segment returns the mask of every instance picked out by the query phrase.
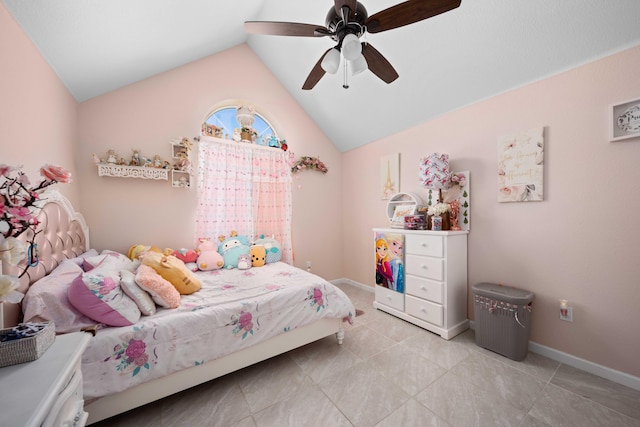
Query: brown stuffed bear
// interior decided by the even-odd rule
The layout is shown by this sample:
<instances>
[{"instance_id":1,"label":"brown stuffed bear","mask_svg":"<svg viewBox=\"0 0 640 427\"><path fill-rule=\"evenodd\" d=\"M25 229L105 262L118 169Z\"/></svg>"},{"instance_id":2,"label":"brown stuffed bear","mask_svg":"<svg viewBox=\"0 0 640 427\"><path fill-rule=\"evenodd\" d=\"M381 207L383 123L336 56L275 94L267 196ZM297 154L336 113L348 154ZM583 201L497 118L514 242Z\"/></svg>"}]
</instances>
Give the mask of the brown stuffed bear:
<instances>
[{"instance_id":1,"label":"brown stuffed bear","mask_svg":"<svg viewBox=\"0 0 640 427\"><path fill-rule=\"evenodd\" d=\"M186 295L191 294L201 289L202 284L199 278L190 271L181 260L172 255L165 255L161 253L153 252L147 252L141 259L141 263L151 267L162 277L173 285L181 295Z\"/></svg>"}]
</instances>

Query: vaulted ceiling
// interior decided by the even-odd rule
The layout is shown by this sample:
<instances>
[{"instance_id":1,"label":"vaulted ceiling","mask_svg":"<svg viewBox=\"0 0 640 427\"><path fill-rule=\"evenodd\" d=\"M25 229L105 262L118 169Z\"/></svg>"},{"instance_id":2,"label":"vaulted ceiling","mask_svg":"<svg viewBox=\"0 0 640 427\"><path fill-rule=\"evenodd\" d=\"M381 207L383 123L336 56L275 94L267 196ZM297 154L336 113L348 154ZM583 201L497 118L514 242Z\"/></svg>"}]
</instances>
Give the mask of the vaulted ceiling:
<instances>
[{"instance_id":1,"label":"vaulted ceiling","mask_svg":"<svg viewBox=\"0 0 640 427\"><path fill-rule=\"evenodd\" d=\"M486 98L640 44L640 0L463 0L460 8L414 24L384 32L366 35L366 40L389 60L401 77L387 85L370 72L348 77L349 89L343 89L343 72L324 76L312 91L303 91L301 87L313 67L324 52L336 43L327 38L250 35L244 31L243 22L247 20L285 21L324 25L327 13L333 5L332 0L182 0L3 0L7 7L75 98L80 102L237 45L246 42L305 110L341 151L347 151ZM361 0L370 15L396 4L400 0Z\"/></svg>"}]
</instances>

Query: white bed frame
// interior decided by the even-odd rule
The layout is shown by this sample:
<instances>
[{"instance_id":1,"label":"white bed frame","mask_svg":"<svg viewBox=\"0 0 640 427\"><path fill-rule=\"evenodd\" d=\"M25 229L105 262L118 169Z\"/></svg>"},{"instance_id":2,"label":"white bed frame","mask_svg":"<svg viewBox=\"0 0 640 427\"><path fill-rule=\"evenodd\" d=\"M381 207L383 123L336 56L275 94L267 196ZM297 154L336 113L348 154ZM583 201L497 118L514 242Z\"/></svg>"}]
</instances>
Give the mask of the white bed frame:
<instances>
[{"instance_id":1,"label":"white bed frame","mask_svg":"<svg viewBox=\"0 0 640 427\"><path fill-rule=\"evenodd\" d=\"M85 411L89 412L88 424L94 423L179 392L275 356L331 335L335 333L338 344L342 344L344 336L341 319L325 318L315 323L286 332L261 343L213 361L171 374L162 378L143 383L118 393L99 398L85 404ZM26 291L29 285L50 272L63 260L81 255L89 246L89 231L83 216L76 212L68 200L55 190L50 190L41 197L47 200L39 215L45 231L37 235L37 240L41 261L38 267L29 270L23 278L22 291ZM5 324L11 325L18 322L21 311L18 305L10 305L4 316ZM21 267L13 268L4 265L6 274L16 274ZM22 235L23 240L31 237Z\"/></svg>"}]
</instances>

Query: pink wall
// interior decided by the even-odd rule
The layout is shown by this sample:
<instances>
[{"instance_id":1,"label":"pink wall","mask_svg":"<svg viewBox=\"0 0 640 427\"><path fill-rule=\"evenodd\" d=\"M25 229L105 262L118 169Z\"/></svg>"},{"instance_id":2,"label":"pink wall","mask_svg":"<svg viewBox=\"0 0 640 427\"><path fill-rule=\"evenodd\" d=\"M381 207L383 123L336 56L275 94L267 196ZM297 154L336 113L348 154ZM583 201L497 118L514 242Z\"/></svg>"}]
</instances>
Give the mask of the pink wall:
<instances>
[{"instance_id":1,"label":"pink wall","mask_svg":"<svg viewBox=\"0 0 640 427\"><path fill-rule=\"evenodd\" d=\"M344 264L344 276L373 286L373 244L371 228L385 225L385 202L380 200L378 188L379 157L401 152L401 190L426 194L419 185L417 159L433 152L449 153L455 171L470 170L471 230L469 237L469 285L485 281L517 286L536 292L531 341L640 377L640 335L637 330L640 301L638 245L640 228L635 222L640 208L640 167L640 138L614 143L608 141L608 108L610 104L640 97L640 46L472 105L363 147L343 154L344 252L350 254L350 260ZM543 202L497 203L497 141L500 136L540 126L545 126L545 193ZM574 309L574 323L558 320L558 301L567 298ZM368 206L367 209L351 210L345 206ZM473 305L469 298L468 313L473 319Z\"/></svg>"},{"instance_id":2,"label":"pink wall","mask_svg":"<svg viewBox=\"0 0 640 427\"><path fill-rule=\"evenodd\" d=\"M196 191L172 188L167 181L99 177L91 159L92 152L100 155L111 148L129 158L132 148L140 148L145 155L158 154L167 159L170 155L169 141L177 137L198 135L202 121L214 107L230 99L239 99L256 106L287 141L291 150L298 156L304 155L319 156L331 169L327 175L306 171L296 178L293 191L293 244L296 266L306 266L307 259L312 262L313 271L329 279L342 277L342 261L339 233L341 226L340 186L341 182L340 153L250 49L246 44L239 46L82 103L79 108L78 130L79 138L79 174L82 180L82 210L92 228L92 246L123 251L135 243L151 244L161 247L193 247L195 240L194 213L196 206ZM318 225L329 226L336 232L329 233Z\"/></svg>"},{"instance_id":3,"label":"pink wall","mask_svg":"<svg viewBox=\"0 0 640 427\"><path fill-rule=\"evenodd\" d=\"M25 171L34 183L40 180L39 168L46 163L64 166L76 175L76 102L33 44L7 10L4 4L0 3L0 110L0 163L16 166L23 165ZM58 189L69 197L73 204L78 207L79 193L79 185L77 180L69 185L57 185Z\"/></svg>"}]
</instances>

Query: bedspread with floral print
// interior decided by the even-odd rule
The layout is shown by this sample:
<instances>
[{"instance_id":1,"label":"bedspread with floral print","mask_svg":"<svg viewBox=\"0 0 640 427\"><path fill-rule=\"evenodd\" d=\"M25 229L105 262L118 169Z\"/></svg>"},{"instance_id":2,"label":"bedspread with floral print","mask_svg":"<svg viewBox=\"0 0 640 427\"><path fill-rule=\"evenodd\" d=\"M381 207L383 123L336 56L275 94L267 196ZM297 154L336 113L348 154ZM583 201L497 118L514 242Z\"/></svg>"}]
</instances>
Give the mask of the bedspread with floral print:
<instances>
[{"instance_id":1,"label":"bedspread with floral print","mask_svg":"<svg viewBox=\"0 0 640 427\"><path fill-rule=\"evenodd\" d=\"M162 377L174 372L217 359L296 328L310 324L322 318L339 318L352 322L355 316L355 308L347 296L338 288L318 276L280 262L244 270L216 270L196 273L203 281L202 289L194 294L181 296L181 306L174 310L159 308L155 315L143 317L135 326L100 328L83 355L82 366L85 399L92 399L124 390L137 384Z\"/></svg>"}]
</instances>

